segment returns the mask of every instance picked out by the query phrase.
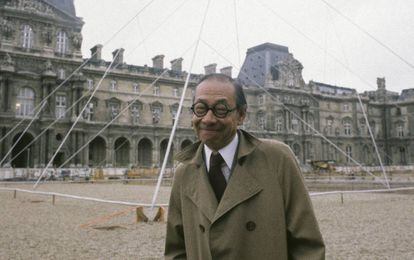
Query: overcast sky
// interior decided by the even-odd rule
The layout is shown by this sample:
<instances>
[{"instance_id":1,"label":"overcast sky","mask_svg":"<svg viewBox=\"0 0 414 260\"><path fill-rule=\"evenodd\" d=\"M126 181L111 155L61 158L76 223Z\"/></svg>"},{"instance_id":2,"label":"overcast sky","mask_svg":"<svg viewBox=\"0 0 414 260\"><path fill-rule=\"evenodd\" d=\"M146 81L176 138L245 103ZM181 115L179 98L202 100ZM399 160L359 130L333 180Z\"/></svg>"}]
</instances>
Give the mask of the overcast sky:
<instances>
[{"instance_id":1,"label":"overcast sky","mask_svg":"<svg viewBox=\"0 0 414 260\"><path fill-rule=\"evenodd\" d=\"M362 32L320 0L211 0L201 38L213 46L215 50L200 42L193 68L193 73L203 73L205 64L218 63L218 69L227 66L233 66L233 76L237 76L238 72L237 68L241 66L248 48L267 42L288 46L289 50L304 66L303 75L306 82L310 80L346 87L355 88L361 92L365 90L376 90L376 77L385 77L387 89L399 92L403 89L414 88L414 69ZM83 57L90 57L90 48L99 43L104 45L103 58L110 61L114 50L121 47L125 49L124 59L128 64L143 65L152 65L151 58L159 54L165 54L164 65L170 68L170 61L179 57L184 57L183 69L189 71L195 45L207 5L207 0L128 0L75 0L77 15L83 17L85 24L83 28ZM414 64L414 1L400 0L326 0L340 12L403 58L410 64ZM113 37L123 26L136 16L121 32ZM140 9L152 2L140 13Z\"/></svg>"}]
</instances>

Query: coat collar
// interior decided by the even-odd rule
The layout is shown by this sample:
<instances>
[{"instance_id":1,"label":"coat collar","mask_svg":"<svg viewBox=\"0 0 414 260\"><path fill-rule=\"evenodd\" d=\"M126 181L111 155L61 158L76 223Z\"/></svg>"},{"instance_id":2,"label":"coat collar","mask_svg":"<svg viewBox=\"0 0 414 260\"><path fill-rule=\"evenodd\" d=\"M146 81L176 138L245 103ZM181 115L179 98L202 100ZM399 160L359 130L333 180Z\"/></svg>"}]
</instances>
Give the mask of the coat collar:
<instances>
[{"instance_id":1,"label":"coat collar","mask_svg":"<svg viewBox=\"0 0 414 260\"><path fill-rule=\"evenodd\" d=\"M194 174L189 174L188 184L184 192L200 210L212 223L234 207L258 193L263 189L254 176L253 172L248 171L246 166L244 165L244 161L249 154L254 151L261 142L256 138L252 136L243 130L239 130L240 143L238 149L237 162L234 170L224 194L220 203L218 204L212 188L208 179L203 157L203 142L198 142L180 152L176 157L177 161L188 163L193 166Z\"/></svg>"}]
</instances>

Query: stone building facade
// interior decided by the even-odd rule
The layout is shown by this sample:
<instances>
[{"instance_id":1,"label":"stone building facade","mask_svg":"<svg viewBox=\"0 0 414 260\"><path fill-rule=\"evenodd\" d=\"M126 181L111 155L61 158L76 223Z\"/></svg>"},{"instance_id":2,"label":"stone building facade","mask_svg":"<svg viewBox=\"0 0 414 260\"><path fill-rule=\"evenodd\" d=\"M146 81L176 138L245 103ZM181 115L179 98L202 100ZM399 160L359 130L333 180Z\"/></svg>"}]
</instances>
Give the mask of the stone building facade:
<instances>
[{"instance_id":1,"label":"stone building facade","mask_svg":"<svg viewBox=\"0 0 414 260\"><path fill-rule=\"evenodd\" d=\"M168 70L164 65L164 55L154 56L152 66L137 66L124 63L124 52L122 48L113 51L113 61L104 61L101 56L104 46L99 44L91 48L91 59L85 59L81 52L83 20L76 16L73 0L0 0L0 160L4 159L3 166L24 167L43 167L49 161L78 117L79 121L53 160L53 166L78 167L159 167L163 159L187 74L182 68L182 58L173 59ZM249 49L238 77L246 91L249 106L247 119L243 127L260 137L278 139L290 145L301 163L306 163L312 160L333 160L342 165L351 163L344 155L322 138L321 133L347 154L364 165L378 164L366 122L355 90L312 81L305 83L302 77L303 66L293 56L285 46L266 43ZM385 90L385 79L379 77L377 91L363 92L360 96L383 160L387 164L410 164L414 162L414 95L414 89L406 89L400 94ZM196 141L191 126L191 106L195 85L202 75L191 74L188 88L173 144L172 154ZM205 74L216 72L216 63L205 66ZM231 67L224 67L220 71L231 76ZM20 134L31 124L26 133ZM173 166L170 158L168 165Z\"/></svg>"}]
</instances>

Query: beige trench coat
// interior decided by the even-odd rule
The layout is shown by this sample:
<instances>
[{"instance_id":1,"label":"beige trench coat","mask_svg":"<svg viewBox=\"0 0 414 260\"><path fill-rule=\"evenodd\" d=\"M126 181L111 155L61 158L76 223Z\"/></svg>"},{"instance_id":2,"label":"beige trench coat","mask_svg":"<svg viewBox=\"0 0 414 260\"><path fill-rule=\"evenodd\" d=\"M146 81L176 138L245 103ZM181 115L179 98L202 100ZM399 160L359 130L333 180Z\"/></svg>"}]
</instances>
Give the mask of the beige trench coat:
<instances>
[{"instance_id":1,"label":"beige trench coat","mask_svg":"<svg viewBox=\"0 0 414 260\"><path fill-rule=\"evenodd\" d=\"M325 249L322 237L314 214L309 196L303 182L299 168L289 147L281 142L257 139L244 131L240 131L240 141L236 164L220 204L218 204L208 179L203 157L203 147L202 143L197 143L177 155L177 159L182 162L176 170L169 206L165 252L165 259L198 259L202 260L215 259L255 259L259 260L272 259L325 259Z\"/></svg>"}]
</instances>

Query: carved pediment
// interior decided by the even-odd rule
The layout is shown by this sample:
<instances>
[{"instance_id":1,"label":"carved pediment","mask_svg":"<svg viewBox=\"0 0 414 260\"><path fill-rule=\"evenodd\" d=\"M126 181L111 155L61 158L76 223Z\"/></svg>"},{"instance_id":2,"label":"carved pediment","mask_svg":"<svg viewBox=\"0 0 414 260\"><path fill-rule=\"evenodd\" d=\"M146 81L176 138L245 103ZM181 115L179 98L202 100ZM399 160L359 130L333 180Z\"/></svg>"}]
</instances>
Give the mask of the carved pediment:
<instances>
[{"instance_id":1,"label":"carved pediment","mask_svg":"<svg viewBox=\"0 0 414 260\"><path fill-rule=\"evenodd\" d=\"M121 100L115 97L111 97L113 98L110 98L106 100L105 101L107 106L109 106L109 104L116 104L120 105L122 102Z\"/></svg>"},{"instance_id":2,"label":"carved pediment","mask_svg":"<svg viewBox=\"0 0 414 260\"><path fill-rule=\"evenodd\" d=\"M6 2L6 7L15 9L22 10L29 12L43 14L55 16L56 14L54 9L51 5L44 3L46 2L35 0L10 0Z\"/></svg>"},{"instance_id":3,"label":"carved pediment","mask_svg":"<svg viewBox=\"0 0 414 260\"><path fill-rule=\"evenodd\" d=\"M303 67L301 63L297 60L296 60L291 53L286 59L279 61L277 65L273 66L271 72L274 79L275 77L278 79L279 83L285 86L299 88L303 88L305 85L302 75L302 71Z\"/></svg>"},{"instance_id":4,"label":"carved pediment","mask_svg":"<svg viewBox=\"0 0 414 260\"><path fill-rule=\"evenodd\" d=\"M70 13L60 9L52 4L48 3L47 1L39 0L7 0L5 6L6 8L15 9L27 12L34 14L44 15L55 17L59 17L74 20L72 19L80 20Z\"/></svg>"}]
</instances>

